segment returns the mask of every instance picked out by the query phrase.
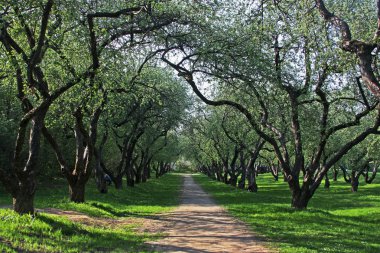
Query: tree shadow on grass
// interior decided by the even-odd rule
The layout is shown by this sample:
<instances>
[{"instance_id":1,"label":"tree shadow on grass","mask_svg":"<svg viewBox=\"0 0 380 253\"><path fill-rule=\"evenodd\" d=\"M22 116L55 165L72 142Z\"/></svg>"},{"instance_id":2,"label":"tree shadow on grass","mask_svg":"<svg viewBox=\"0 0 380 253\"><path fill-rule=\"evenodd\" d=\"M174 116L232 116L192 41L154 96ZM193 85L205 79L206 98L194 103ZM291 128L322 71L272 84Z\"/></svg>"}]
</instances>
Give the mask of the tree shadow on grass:
<instances>
[{"instance_id":1,"label":"tree shadow on grass","mask_svg":"<svg viewBox=\"0 0 380 253\"><path fill-rule=\"evenodd\" d=\"M329 191L320 187L310 202L307 210L297 211L290 207L290 192L286 184L275 182L270 182L264 179L261 183L265 185L262 190L257 193L247 193L204 178L197 177L205 190L211 192L219 204L226 206L233 215L248 223L254 231L268 238L268 240L279 244L287 252L380 252L380 242L376 236L380 231L378 225L380 221L380 207L379 203L380 187L376 187L375 184L367 186L363 184L357 193L350 193L350 186L343 182L333 182Z\"/></svg>"},{"instance_id":2,"label":"tree shadow on grass","mask_svg":"<svg viewBox=\"0 0 380 253\"><path fill-rule=\"evenodd\" d=\"M119 210L112 207L113 206L103 204L99 202L89 202L88 204L101 210L108 213L113 216L118 217L126 217L130 216L134 217L138 217L142 216L141 214L125 211Z\"/></svg>"},{"instance_id":3,"label":"tree shadow on grass","mask_svg":"<svg viewBox=\"0 0 380 253\"><path fill-rule=\"evenodd\" d=\"M43 243L53 246L58 246L65 251L72 250L80 252L87 251L95 252L99 251L106 252L135 252L135 250L144 248L143 242L149 237L146 235L127 232L122 229L110 229L100 228L102 229L87 226L83 226L76 223L64 221L60 218L58 219L54 217L45 215L40 215L37 219L49 225L52 233L60 233L62 238L59 242L56 237L44 235ZM30 232L26 232L26 236L31 237L33 241L39 241L41 234L37 232L32 233Z\"/></svg>"},{"instance_id":4,"label":"tree shadow on grass","mask_svg":"<svg viewBox=\"0 0 380 253\"><path fill-rule=\"evenodd\" d=\"M299 212L289 212L282 208L273 208L270 211L257 213L255 207L242 210L230 209L234 215L238 214L238 217L250 224L254 231L269 237L274 242L286 244L295 248L305 248L309 251L314 250L318 252L379 252L380 246L378 239L373 233L377 230L376 225L371 218L363 217L355 217L339 215L334 215L328 212L321 210L310 210Z\"/></svg>"},{"instance_id":5,"label":"tree shadow on grass","mask_svg":"<svg viewBox=\"0 0 380 253\"><path fill-rule=\"evenodd\" d=\"M254 204L265 205L282 204L290 207L291 199L291 195L287 185L280 182L272 182L270 186L265 185L265 190L259 191L256 193L248 192L245 190L236 189L222 183L198 177L202 182L203 187L207 191L211 191L218 202L224 205L239 204ZM324 209L330 211L349 208L362 208L378 206L379 198L368 199L368 196L379 196L380 192L380 188L370 187L367 188L363 185L359 192L355 193L350 192L349 186L342 182L334 182L334 184L331 191L326 190L321 187L318 189L315 195L311 200L308 207ZM269 183L265 181L264 183Z\"/></svg>"}]
</instances>

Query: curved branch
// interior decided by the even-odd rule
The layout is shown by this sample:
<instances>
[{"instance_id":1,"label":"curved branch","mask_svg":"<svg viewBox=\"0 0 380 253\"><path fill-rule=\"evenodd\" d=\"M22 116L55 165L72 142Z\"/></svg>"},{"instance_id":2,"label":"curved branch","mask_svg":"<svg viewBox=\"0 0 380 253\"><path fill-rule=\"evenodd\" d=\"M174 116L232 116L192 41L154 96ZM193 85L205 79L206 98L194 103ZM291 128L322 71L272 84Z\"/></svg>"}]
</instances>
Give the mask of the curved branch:
<instances>
[{"instance_id":1,"label":"curved branch","mask_svg":"<svg viewBox=\"0 0 380 253\"><path fill-rule=\"evenodd\" d=\"M242 113L247 119L250 124L257 133L260 136L267 142L272 145L281 164L285 173L289 175L291 174L291 169L288 163L283 158L279 147L275 139L271 137L261 130L259 126L256 122L252 114L245 107L240 104L233 101L227 100L219 100L215 101L207 98L201 93L193 79L193 74L189 71L183 67L177 65L165 58L165 52L161 58L167 64L177 71L179 76L183 76L187 82L192 88L194 92L202 101L208 105L215 106L230 106L235 109Z\"/></svg>"},{"instance_id":2,"label":"curved branch","mask_svg":"<svg viewBox=\"0 0 380 253\"><path fill-rule=\"evenodd\" d=\"M30 65L33 66L33 67L41 62L43 53L43 47L45 43L46 33L49 19L52 8L54 1L52 0L48 0L44 8L42 19L41 23L39 36L37 44L37 47L33 53L33 55L31 58Z\"/></svg>"},{"instance_id":3,"label":"curved branch","mask_svg":"<svg viewBox=\"0 0 380 253\"><path fill-rule=\"evenodd\" d=\"M372 43L368 43L356 40L352 40L352 37L349 25L342 19L329 11L326 7L323 0L315 0L316 6L324 20L330 23L341 31L342 43L342 49L349 52L356 54L359 59L359 64L363 81L365 82L369 90L378 98L380 98L380 83L375 76L374 71L372 67L372 63L373 59L372 52L378 45ZM380 33L379 29L380 25L380 10L378 10L378 29L376 33ZM377 4L379 8L380 6L379 0Z\"/></svg>"},{"instance_id":4,"label":"curved branch","mask_svg":"<svg viewBox=\"0 0 380 253\"><path fill-rule=\"evenodd\" d=\"M376 134L380 125L380 108L378 108L378 114L375 123L372 127L368 128L364 131L355 137L355 138L348 142L341 148L330 158L319 172L315 177L315 181L312 186L311 190L315 191L330 168L335 164L349 151L354 147L360 143L368 136L372 134Z\"/></svg>"},{"instance_id":5,"label":"curved branch","mask_svg":"<svg viewBox=\"0 0 380 253\"><path fill-rule=\"evenodd\" d=\"M350 29L348 24L342 19L329 11L326 7L323 0L316 0L316 7L318 8L321 15L325 20L331 23L339 29L340 29L342 38L344 44L351 41L352 37Z\"/></svg>"}]
</instances>

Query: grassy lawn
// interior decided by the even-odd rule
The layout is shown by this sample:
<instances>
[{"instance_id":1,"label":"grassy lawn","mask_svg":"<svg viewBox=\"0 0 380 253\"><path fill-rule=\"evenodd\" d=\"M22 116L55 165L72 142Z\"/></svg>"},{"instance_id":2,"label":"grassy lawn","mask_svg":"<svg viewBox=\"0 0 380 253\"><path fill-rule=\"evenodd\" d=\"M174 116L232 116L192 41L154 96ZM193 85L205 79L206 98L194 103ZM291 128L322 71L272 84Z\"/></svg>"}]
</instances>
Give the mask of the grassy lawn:
<instances>
[{"instance_id":1,"label":"grassy lawn","mask_svg":"<svg viewBox=\"0 0 380 253\"><path fill-rule=\"evenodd\" d=\"M71 221L66 218L51 214L40 213L34 218L28 215L20 216L8 209L0 209L0 252L94 252L98 251L115 252L150 252L142 246L143 242L157 238L158 234L150 234L135 231L137 224L123 224L119 226L106 226L88 225ZM94 217L118 218L141 217L168 211L178 205L180 189L182 184L182 179L180 175L170 174L158 179L153 179L145 183L137 185L133 188L127 188L118 191L111 187L108 194L101 194L97 192L94 182L89 182L86 193L86 204L75 204L68 201L68 193L67 184L62 179L50 184L49 188L46 184L40 186L37 193L35 204L37 208L57 208L82 212ZM11 205L11 198L0 189L0 205Z\"/></svg>"},{"instance_id":2,"label":"grassy lawn","mask_svg":"<svg viewBox=\"0 0 380 253\"><path fill-rule=\"evenodd\" d=\"M254 231L267 239L275 248L279 248L281 252L337 252L341 253L348 252L371 252L376 253L380 252L380 181L378 177L373 184L367 185L363 182L360 182L358 193L350 193L350 185L341 180L331 183L330 191L322 187L318 189L316 194L311 201L307 211L295 211L290 208L291 197L286 182L275 182L270 175L260 175L258 179L259 193L252 193L236 189L232 187L219 182L213 181L202 175L195 175L195 180L201 185L203 189L212 194L218 203L226 207L231 214L241 220L245 221Z\"/></svg>"}]
</instances>

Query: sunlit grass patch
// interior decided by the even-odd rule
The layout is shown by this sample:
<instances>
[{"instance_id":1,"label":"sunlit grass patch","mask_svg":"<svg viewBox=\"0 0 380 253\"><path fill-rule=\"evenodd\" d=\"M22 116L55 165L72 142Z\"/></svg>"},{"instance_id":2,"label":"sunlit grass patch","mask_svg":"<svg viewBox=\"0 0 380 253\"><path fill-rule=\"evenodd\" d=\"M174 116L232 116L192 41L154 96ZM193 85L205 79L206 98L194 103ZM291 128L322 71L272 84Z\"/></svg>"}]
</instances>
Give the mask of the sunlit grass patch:
<instances>
[{"instance_id":1,"label":"sunlit grass patch","mask_svg":"<svg viewBox=\"0 0 380 253\"><path fill-rule=\"evenodd\" d=\"M127 188L120 190L110 188L108 194L98 194L93 181L89 182L86 193L86 202L81 204L72 203L68 201L68 196L66 183L63 179L55 182L55 188L48 185L40 185L36 198L36 206L39 211L35 217L28 215L21 216L8 209L0 209L0 252L105 252L152 252L142 243L159 238L161 234L153 232L152 233L142 232L138 230L141 224L133 219L168 211L176 207L179 203L179 195L182 184L182 176L174 174L170 174L158 179L153 179L146 183L140 184L133 188ZM64 210L71 210L94 217L115 221L116 225L108 226L103 219L101 223L94 220L90 222L73 221L67 217L44 213L44 208L56 208ZM10 197L2 192L0 199L0 204L10 204ZM118 224L118 219L126 219Z\"/></svg>"},{"instance_id":2,"label":"sunlit grass patch","mask_svg":"<svg viewBox=\"0 0 380 253\"><path fill-rule=\"evenodd\" d=\"M204 189L212 194L218 203L226 207L231 214L247 223L257 233L264 237L282 252L371 252L376 253L380 252L380 241L377 236L380 232L380 182L378 178L372 185L366 185L361 181L358 193L351 193L349 185L341 180L337 182L331 182L330 191L320 187L311 201L307 210L303 211L296 211L290 208L291 197L287 184L281 181L275 183L271 175L262 175L258 176L259 193L252 193L236 189L232 187L209 179L202 175L198 175L194 178Z\"/></svg>"},{"instance_id":3,"label":"sunlit grass patch","mask_svg":"<svg viewBox=\"0 0 380 253\"><path fill-rule=\"evenodd\" d=\"M44 214L40 214L35 217L28 215L20 216L12 211L4 209L0 211L0 236L1 240L0 247L0 252L83 252L91 249L91 251L136 252L140 250L141 244L145 241L154 239L156 235L150 234L140 234L135 232L132 228L127 226L123 228L112 228L89 226L73 222L64 217L59 217L56 215Z\"/></svg>"},{"instance_id":4,"label":"sunlit grass patch","mask_svg":"<svg viewBox=\"0 0 380 253\"><path fill-rule=\"evenodd\" d=\"M175 174L170 174L158 179L152 179L145 183L138 184L134 187L125 187L118 191L111 186L107 194L100 194L95 187L95 182L91 181L87 184L86 191L86 202L79 204L70 202L68 196L68 187L66 181L61 178L54 183L54 187L47 183L39 185L35 199L35 206L38 208L58 208L68 210L73 210L85 213L94 216L114 217L135 216L142 216L154 213L165 212L170 210L179 204L179 194L182 184L182 179L181 175ZM0 188L0 205L11 205L12 201L9 194L4 193Z\"/></svg>"}]
</instances>

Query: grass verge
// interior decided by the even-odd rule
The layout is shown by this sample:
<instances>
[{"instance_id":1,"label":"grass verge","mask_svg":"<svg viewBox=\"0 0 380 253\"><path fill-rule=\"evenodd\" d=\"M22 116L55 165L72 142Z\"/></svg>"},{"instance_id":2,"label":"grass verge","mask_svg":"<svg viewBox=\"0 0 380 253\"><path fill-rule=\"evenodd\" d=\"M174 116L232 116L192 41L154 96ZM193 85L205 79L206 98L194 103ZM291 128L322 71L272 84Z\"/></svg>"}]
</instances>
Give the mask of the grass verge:
<instances>
[{"instance_id":1,"label":"grass verge","mask_svg":"<svg viewBox=\"0 0 380 253\"><path fill-rule=\"evenodd\" d=\"M0 252L132 252L151 252L142 244L146 241L158 238L159 234L139 232L136 228L137 224L133 224L133 218L130 225L123 223L117 226L100 226L95 223L90 225L69 220L67 217L44 213L40 213L35 217L28 215L19 216L9 209L0 209ZM140 184L133 188L128 188L120 190L110 189L108 194L101 194L97 192L93 182L89 182L86 191L86 203L76 204L68 201L67 192L67 185L61 180L48 185L41 185L37 191L36 208L56 208L76 211L96 217L107 217L108 219L138 217L144 217L154 214L169 211L178 205L182 179L180 175L170 174L158 179L153 179L146 183ZM0 191L0 205L9 205L11 200L9 196Z\"/></svg>"},{"instance_id":2,"label":"grass verge","mask_svg":"<svg viewBox=\"0 0 380 253\"><path fill-rule=\"evenodd\" d=\"M202 175L193 176L197 182L234 216L248 224L252 230L266 238L273 247L277 248L282 252L311 252L328 252L351 253L363 252L376 253L380 252L380 241L378 237L380 233L380 182L379 178L372 185L366 185L361 181L358 193L351 193L349 185L341 180L331 183L330 191L320 187L310 203L307 211L296 211L290 208L291 197L286 182L274 182L273 177L266 175L260 175L258 179L259 193L246 192L212 180Z\"/></svg>"}]
</instances>

